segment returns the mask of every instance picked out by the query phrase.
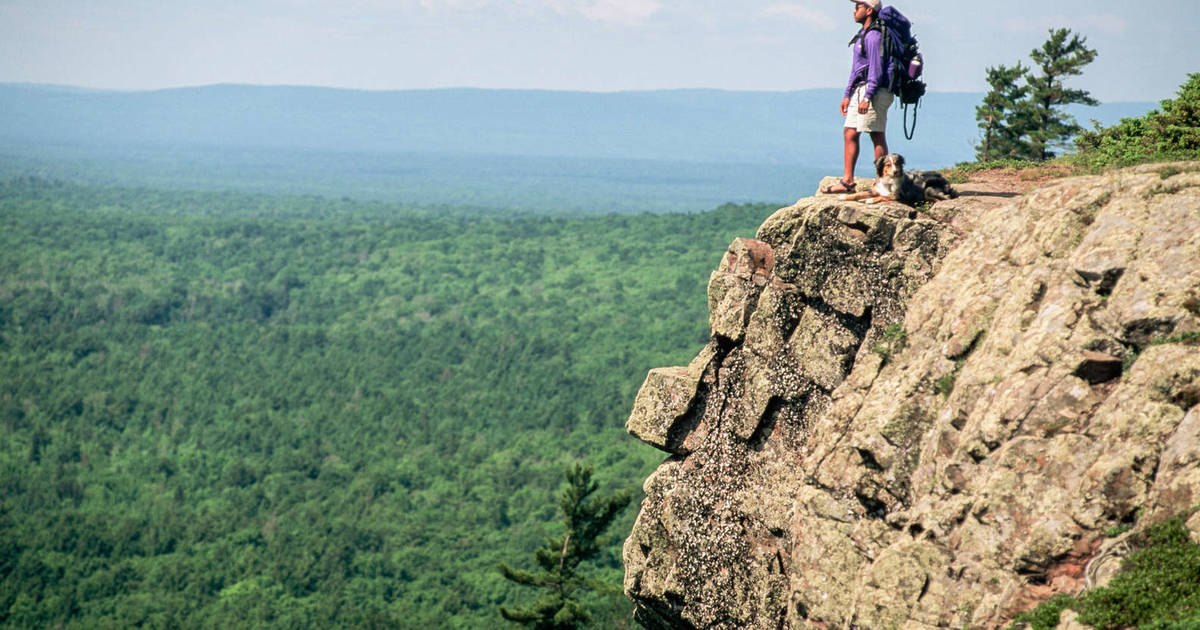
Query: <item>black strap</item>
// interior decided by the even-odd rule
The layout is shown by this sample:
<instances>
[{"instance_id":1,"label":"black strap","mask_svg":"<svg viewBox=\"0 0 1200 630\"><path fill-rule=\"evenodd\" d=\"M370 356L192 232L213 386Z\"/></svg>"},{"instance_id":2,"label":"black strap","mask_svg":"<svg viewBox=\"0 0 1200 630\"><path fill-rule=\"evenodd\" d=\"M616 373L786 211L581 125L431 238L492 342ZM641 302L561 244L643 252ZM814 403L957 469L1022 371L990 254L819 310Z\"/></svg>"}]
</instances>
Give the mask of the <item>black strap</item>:
<instances>
[{"instance_id":1,"label":"black strap","mask_svg":"<svg viewBox=\"0 0 1200 630\"><path fill-rule=\"evenodd\" d=\"M915 103L913 103L913 109L912 126L911 131L908 126L907 113L908 104L903 103L901 104L902 110L902 118L903 128L906 140L912 140L916 128L917 112L919 105L919 100Z\"/></svg>"},{"instance_id":2,"label":"black strap","mask_svg":"<svg viewBox=\"0 0 1200 630\"><path fill-rule=\"evenodd\" d=\"M866 33L872 30L878 30L881 38L880 43L882 69L886 83L883 87L896 94L898 87L904 85L904 78L898 75L906 71L901 62L897 44L883 20L877 16L870 26L862 29L850 40L848 46L853 46L859 39L864 39L864 47ZM869 65L852 81L852 87L866 82L869 71ZM893 67L891 73L887 71L889 61ZM914 109L914 131L915 129L915 107ZM906 137L911 140L911 135Z\"/></svg>"},{"instance_id":3,"label":"black strap","mask_svg":"<svg viewBox=\"0 0 1200 630\"><path fill-rule=\"evenodd\" d=\"M853 46L856 42L865 37L866 33L871 30L879 30L882 28L882 24L877 20L872 22L870 27L863 28L852 37L847 46Z\"/></svg>"},{"instance_id":4,"label":"black strap","mask_svg":"<svg viewBox=\"0 0 1200 630\"><path fill-rule=\"evenodd\" d=\"M877 16L870 26L862 29L850 40L848 46L852 46L861 39L865 39L866 33L872 30L879 31L881 39L880 43L881 57L881 62L887 81L886 88L895 93L895 87L898 83L893 75L900 71L899 64L895 62L898 57L895 44L885 23ZM887 67L890 60L893 64L893 73L887 73ZM865 82L865 76L868 70L864 69L862 78Z\"/></svg>"}]
</instances>

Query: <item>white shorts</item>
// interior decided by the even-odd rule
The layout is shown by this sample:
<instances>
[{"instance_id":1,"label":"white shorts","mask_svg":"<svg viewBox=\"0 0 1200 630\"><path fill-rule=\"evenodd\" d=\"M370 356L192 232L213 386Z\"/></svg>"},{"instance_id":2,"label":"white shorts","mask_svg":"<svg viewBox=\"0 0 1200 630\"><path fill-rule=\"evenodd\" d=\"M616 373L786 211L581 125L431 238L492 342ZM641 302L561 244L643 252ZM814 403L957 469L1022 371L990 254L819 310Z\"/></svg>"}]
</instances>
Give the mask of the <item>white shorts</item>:
<instances>
[{"instance_id":1,"label":"white shorts","mask_svg":"<svg viewBox=\"0 0 1200 630\"><path fill-rule=\"evenodd\" d=\"M855 129L859 132L882 132L886 131L887 112L893 102L894 97L892 93L884 88L878 88L865 114L859 114L858 105L864 95L866 87L864 83L856 88L852 94L845 121L844 127Z\"/></svg>"}]
</instances>

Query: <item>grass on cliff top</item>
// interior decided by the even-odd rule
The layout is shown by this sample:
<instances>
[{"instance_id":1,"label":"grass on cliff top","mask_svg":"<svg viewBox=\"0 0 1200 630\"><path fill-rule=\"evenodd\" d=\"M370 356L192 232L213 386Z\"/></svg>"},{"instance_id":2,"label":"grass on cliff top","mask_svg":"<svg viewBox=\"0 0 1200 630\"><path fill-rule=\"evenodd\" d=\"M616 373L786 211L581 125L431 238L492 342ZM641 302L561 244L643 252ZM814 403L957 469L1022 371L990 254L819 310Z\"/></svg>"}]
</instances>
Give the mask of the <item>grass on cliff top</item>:
<instances>
[{"instance_id":1,"label":"grass on cliff top","mask_svg":"<svg viewBox=\"0 0 1200 630\"><path fill-rule=\"evenodd\" d=\"M1194 630L1200 627L1200 545L1191 541L1185 522L1198 509L1151 527L1131 540L1137 550L1124 561L1121 571L1108 586L1087 591L1076 597L1059 595L1043 603L1033 610L1016 617L1008 629L1053 630L1058 624L1061 612L1068 608L1077 610L1079 622L1099 630L1116 630L1122 628L1137 628L1141 630Z\"/></svg>"},{"instance_id":2,"label":"grass on cliff top","mask_svg":"<svg viewBox=\"0 0 1200 630\"><path fill-rule=\"evenodd\" d=\"M978 179L982 176L988 176L1009 179L1036 184L1056 179L1076 176L1100 174L1114 169L1143 164L1200 160L1200 151L1184 154L1162 155L1131 163L1111 163L1097 162L1079 154L1072 154L1041 162L1013 159L972 162L964 162L940 171L952 183L961 183ZM1161 174L1164 179L1189 169L1164 165Z\"/></svg>"},{"instance_id":3,"label":"grass on cliff top","mask_svg":"<svg viewBox=\"0 0 1200 630\"><path fill-rule=\"evenodd\" d=\"M971 180L984 173L1025 181L1036 181L1091 173L1074 167L1063 158L1056 158L1043 162L1038 162L1016 159L994 160L978 162L963 162L941 171L952 183L959 183Z\"/></svg>"}]
</instances>

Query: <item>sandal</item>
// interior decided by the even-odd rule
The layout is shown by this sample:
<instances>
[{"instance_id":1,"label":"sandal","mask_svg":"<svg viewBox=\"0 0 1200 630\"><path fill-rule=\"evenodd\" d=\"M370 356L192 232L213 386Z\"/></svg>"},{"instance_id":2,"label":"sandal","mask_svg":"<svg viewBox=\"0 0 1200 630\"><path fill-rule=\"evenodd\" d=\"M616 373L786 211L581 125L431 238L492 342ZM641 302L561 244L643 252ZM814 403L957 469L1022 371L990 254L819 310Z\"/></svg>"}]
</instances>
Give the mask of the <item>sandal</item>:
<instances>
[{"instance_id":1,"label":"sandal","mask_svg":"<svg viewBox=\"0 0 1200 630\"><path fill-rule=\"evenodd\" d=\"M838 184L832 185L824 187L819 191L823 194L854 193L856 188L856 181L847 182L843 180L839 180ZM840 189L836 188L837 185L841 185Z\"/></svg>"}]
</instances>

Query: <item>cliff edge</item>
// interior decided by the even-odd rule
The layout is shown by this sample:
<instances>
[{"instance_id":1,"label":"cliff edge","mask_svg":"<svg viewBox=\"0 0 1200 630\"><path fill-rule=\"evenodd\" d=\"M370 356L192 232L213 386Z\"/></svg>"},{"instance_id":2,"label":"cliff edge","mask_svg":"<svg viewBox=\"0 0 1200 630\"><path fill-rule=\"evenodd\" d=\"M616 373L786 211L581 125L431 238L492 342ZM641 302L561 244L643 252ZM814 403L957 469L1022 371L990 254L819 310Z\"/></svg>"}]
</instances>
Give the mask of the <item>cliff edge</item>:
<instances>
[{"instance_id":1,"label":"cliff edge","mask_svg":"<svg viewBox=\"0 0 1200 630\"><path fill-rule=\"evenodd\" d=\"M1065 179L997 204L967 195L917 214L900 205L868 205L822 197L805 199L768 217L754 239L737 239L708 283L711 341L688 366L650 370L626 426L634 436L670 454L645 483L646 499L624 548L625 592L637 603L637 618L647 628L902 628L996 628L1055 593L1073 593L1102 583L1119 567L1124 538L1105 535L1121 525L1137 530L1200 505L1200 163L1143 166L1100 176ZM1200 540L1199 513L1187 523Z\"/></svg>"}]
</instances>

